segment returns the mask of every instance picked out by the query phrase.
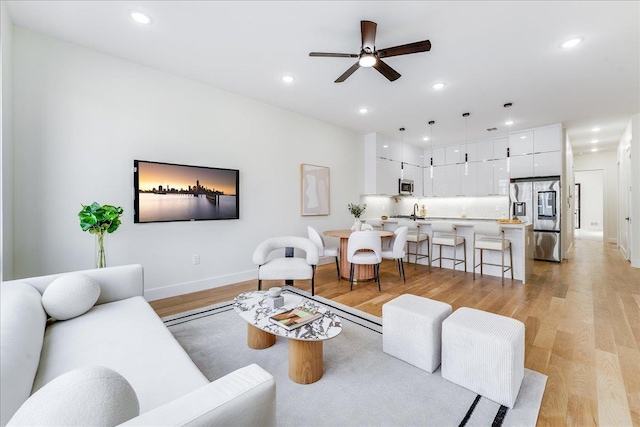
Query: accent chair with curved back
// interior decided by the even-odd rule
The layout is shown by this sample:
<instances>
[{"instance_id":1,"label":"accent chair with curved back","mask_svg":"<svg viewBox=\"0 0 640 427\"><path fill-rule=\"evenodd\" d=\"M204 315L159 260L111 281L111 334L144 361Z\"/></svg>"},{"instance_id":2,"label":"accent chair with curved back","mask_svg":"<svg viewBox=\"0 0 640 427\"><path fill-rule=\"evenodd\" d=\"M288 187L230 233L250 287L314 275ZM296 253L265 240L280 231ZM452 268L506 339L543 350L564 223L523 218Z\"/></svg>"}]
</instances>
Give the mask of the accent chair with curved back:
<instances>
[{"instance_id":1,"label":"accent chair with curved back","mask_svg":"<svg viewBox=\"0 0 640 427\"><path fill-rule=\"evenodd\" d=\"M403 259L405 255L405 250L404 250L407 240L408 228L405 226L401 226L396 229L390 243L389 249L382 251L381 255L383 259L392 259L396 261L400 277L402 278L404 283L406 282Z\"/></svg>"},{"instance_id":2,"label":"accent chair with curved back","mask_svg":"<svg viewBox=\"0 0 640 427\"><path fill-rule=\"evenodd\" d=\"M340 280L339 252L339 247L329 247L325 246L325 242L322 236L314 227L308 226L308 236L311 241L315 243L318 248L320 258L330 256L335 257L335 261L337 270L338 280Z\"/></svg>"},{"instance_id":3,"label":"accent chair with curved back","mask_svg":"<svg viewBox=\"0 0 640 427\"><path fill-rule=\"evenodd\" d=\"M361 227L361 231L373 231L373 229L374 229L372 225L367 223L363 223Z\"/></svg>"},{"instance_id":4,"label":"accent chair with curved back","mask_svg":"<svg viewBox=\"0 0 640 427\"><path fill-rule=\"evenodd\" d=\"M262 280L311 280L311 295L315 294L315 285L314 280L315 272L319 259L318 249L315 243L309 239L297 236L282 236L267 239L258 245L253 255L253 262L258 265L258 290L262 289ZM284 250L287 248L292 248L304 251L306 255L304 258L296 257L274 257L269 255L276 250Z\"/></svg>"},{"instance_id":5,"label":"accent chair with curved back","mask_svg":"<svg viewBox=\"0 0 640 427\"><path fill-rule=\"evenodd\" d=\"M379 291L381 290L379 268L382 259L381 254L381 238L379 234L371 231L360 231L351 233L348 239L347 260L351 263L350 272L350 276L351 291L353 288L353 282L355 265L373 265L374 271L374 276L377 283Z\"/></svg>"}]
</instances>

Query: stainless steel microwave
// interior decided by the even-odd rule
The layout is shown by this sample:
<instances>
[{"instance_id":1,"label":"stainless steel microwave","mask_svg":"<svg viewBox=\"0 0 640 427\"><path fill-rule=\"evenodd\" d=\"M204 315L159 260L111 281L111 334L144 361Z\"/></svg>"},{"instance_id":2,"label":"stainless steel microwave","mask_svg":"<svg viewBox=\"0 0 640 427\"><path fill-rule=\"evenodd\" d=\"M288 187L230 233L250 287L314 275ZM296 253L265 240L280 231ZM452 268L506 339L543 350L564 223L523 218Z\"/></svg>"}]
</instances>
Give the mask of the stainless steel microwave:
<instances>
[{"instance_id":1,"label":"stainless steel microwave","mask_svg":"<svg viewBox=\"0 0 640 427\"><path fill-rule=\"evenodd\" d=\"M412 195L414 191L414 181L412 180L407 180L399 179L399 194L402 195Z\"/></svg>"}]
</instances>

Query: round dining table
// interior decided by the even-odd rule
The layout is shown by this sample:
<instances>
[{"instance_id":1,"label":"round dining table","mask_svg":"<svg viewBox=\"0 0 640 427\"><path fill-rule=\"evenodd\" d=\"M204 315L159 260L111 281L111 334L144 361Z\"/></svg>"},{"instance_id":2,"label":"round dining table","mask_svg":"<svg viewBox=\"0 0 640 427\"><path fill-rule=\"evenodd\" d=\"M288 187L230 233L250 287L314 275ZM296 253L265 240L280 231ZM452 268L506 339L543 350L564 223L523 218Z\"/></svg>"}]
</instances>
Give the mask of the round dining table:
<instances>
[{"instance_id":1,"label":"round dining table","mask_svg":"<svg viewBox=\"0 0 640 427\"><path fill-rule=\"evenodd\" d=\"M340 259L339 257L340 274L343 279L349 280L350 269L351 265L347 259L348 238L354 232L349 229L343 229L341 230L330 230L322 232L325 236L336 237L340 239ZM356 265L354 271L354 281L374 280L374 270L373 265ZM365 232L377 233L382 238L390 237L394 235L394 232L385 230L371 230Z\"/></svg>"}]
</instances>

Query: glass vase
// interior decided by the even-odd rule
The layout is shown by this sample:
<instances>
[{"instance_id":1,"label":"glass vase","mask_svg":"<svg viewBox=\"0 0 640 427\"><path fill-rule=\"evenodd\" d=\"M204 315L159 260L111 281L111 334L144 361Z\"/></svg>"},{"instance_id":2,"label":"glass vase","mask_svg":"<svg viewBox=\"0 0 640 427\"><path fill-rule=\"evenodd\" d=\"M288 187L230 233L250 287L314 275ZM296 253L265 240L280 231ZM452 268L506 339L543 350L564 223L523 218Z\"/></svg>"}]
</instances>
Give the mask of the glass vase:
<instances>
[{"instance_id":1,"label":"glass vase","mask_svg":"<svg viewBox=\"0 0 640 427\"><path fill-rule=\"evenodd\" d=\"M96 268L102 268L106 267L106 258L105 243L106 233L100 233L96 235Z\"/></svg>"}]
</instances>

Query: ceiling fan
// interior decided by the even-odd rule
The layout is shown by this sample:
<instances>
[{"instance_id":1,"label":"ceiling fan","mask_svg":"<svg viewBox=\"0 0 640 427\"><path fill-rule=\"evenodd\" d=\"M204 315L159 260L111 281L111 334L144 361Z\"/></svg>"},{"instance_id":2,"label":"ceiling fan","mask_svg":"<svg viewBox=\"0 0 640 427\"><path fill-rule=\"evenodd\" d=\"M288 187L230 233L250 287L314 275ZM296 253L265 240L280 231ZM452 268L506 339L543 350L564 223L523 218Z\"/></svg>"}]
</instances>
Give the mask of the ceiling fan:
<instances>
[{"instance_id":1,"label":"ceiling fan","mask_svg":"<svg viewBox=\"0 0 640 427\"><path fill-rule=\"evenodd\" d=\"M381 58L410 54L428 51L432 48L429 40L421 41L383 49L376 50L375 45L375 41L377 25L375 22L362 20L361 23L362 46L359 54L312 52L308 56L317 57L334 57L357 58L359 60L337 79L334 83L339 83L343 82L360 67L373 67L391 81L397 80L401 75L387 64L383 62Z\"/></svg>"}]
</instances>

